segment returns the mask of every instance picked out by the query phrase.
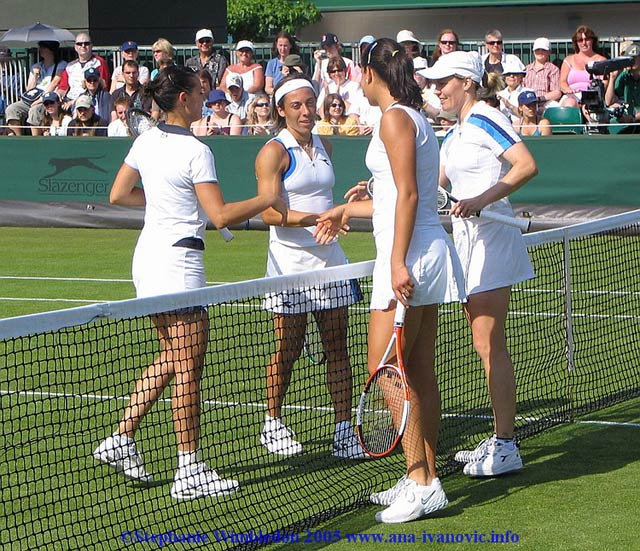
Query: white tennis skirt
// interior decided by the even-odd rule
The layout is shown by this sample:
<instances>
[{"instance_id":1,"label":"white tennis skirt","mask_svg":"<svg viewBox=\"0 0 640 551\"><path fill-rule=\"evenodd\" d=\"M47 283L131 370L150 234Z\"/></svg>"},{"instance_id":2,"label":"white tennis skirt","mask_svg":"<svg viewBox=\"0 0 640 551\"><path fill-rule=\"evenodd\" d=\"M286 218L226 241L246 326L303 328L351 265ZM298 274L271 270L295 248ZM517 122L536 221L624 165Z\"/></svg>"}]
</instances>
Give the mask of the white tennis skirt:
<instances>
[{"instance_id":1,"label":"white tennis skirt","mask_svg":"<svg viewBox=\"0 0 640 551\"><path fill-rule=\"evenodd\" d=\"M298 314L349 306L354 303L360 301L362 297L357 280L346 280L316 286L291 289L280 292L266 294L263 306L265 310L281 314ZM330 267L343 265L349 263L339 243L302 248L290 247L278 242L272 241L269 246L266 273L266 277L271 277L324 269Z\"/></svg>"},{"instance_id":2,"label":"white tennis skirt","mask_svg":"<svg viewBox=\"0 0 640 551\"><path fill-rule=\"evenodd\" d=\"M132 265L132 274L137 296L144 297L175 293L191 289L204 287L206 283L203 256L203 251L180 247L176 247L163 243L158 242L141 234L134 253Z\"/></svg>"}]
</instances>

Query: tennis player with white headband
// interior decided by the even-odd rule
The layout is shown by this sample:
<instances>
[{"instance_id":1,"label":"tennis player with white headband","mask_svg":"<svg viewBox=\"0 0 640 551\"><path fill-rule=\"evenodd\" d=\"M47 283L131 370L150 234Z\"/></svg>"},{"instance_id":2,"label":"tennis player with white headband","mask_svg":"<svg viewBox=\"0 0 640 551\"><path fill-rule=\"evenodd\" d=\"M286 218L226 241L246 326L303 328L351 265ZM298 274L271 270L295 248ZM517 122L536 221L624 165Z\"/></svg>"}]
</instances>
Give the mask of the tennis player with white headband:
<instances>
[{"instance_id":1,"label":"tennis player with white headband","mask_svg":"<svg viewBox=\"0 0 640 551\"><path fill-rule=\"evenodd\" d=\"M461 199L451 207L454 242L465 271L466 290L469 297L464 309L472 331L474 348L482 360L492 402L494 418L494 435L481 442L477 449L458 452L455 460L465 463L464 473L470 476L494 476L521 469L523 465L515 438L516 390L514 368L507 348L505 326L512 285L535 276L520 230L485 218L469 217L482 209L513 216L508 196L537 174L537 164L504 114L478 99L495 95L497 81L490 74L485 88L481 88L483 65L477 52L454 52L443 56L432 67L421 70L419 74L434 82L443 110L458 114L458 121L445 136L441 147L439 184L445 188L451 185L453 195Z\"/></svg>"},{"instance_id":2,"label":"tennis player with white headband","mask_svg":"<svg viewBox=\"0 0 640 551\"><path fill-rule=\"evenodd\" d=\"M283 198L289 209L285 225L281 227L282 216L270 208L262 213L263 222L271 226L266 277L321 269L347 263L347 258L336 240L326 246L317 245L313 232L319 214L333 207L332 190L335 182L330 143L323 138L312 134L316 119L316 93L312 83L303 75L296 73L283 78L275 88L274 97L278 135L263 146L256 159L255 167L259 194L276 193ZM351 425L352 397L352 376L347 349L347 307L359 299L348 282L338 288L305 290L299 289L286 294L268 295L265 300L265 308L273 313L276 342L276 350L266 368L267 413L260 443L271 453L284 456L299 454L303 448L293 432L284 423L281 416L283 403L291 378L293 367L303 348L308 313L312 313L318 326L327 360L327 384L335 412L333 456L349 459L366 458Z\"/></svg>"}]
</instances>

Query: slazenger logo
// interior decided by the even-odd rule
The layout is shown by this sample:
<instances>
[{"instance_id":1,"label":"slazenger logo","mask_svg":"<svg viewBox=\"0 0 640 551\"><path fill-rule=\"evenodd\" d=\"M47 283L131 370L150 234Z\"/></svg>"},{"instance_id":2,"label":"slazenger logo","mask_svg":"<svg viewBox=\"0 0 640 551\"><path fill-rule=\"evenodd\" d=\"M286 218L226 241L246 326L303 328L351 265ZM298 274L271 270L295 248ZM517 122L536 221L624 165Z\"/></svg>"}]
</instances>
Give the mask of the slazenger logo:
<instances>
[{"instance_id":1,"label":"slazenger logo","mask_svg":"<svg viewBox=\"0 0 640 551\"><path fill-rule=\"evenodd\" d=\"M38 192L45 195L73 195L104 196L108 195L109 189L109 182L102 180L93 180L86 177L74 178L70 178L60 177L61 174L72 169L76 168L107 174L107 171L96 164L94 160L102 159L104 157L76 157L72 158L50 158L49 163L53 168L53 172L42 177L39 181L38 188Z\"/></svg>"}]
</instances>

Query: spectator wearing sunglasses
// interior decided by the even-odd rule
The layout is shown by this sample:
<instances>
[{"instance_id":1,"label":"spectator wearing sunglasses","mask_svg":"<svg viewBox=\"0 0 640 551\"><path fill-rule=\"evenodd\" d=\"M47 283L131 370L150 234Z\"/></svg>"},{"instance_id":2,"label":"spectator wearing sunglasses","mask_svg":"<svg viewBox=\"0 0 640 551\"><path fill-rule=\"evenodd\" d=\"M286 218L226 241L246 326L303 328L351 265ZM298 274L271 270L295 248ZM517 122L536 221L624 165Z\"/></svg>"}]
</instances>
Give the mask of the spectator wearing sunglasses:
<instances>
[{"instance_id":1,"label":"spectator wearing sunglasses","mask_svg":"<svg viewBox=\"0 0 640 551\"><path fill-rule=\"evenodd\" d=\"M271 109L270 97L265 93L259 93L250 105L246 121L247 131L247 135L274 135L277 133L276 124L276 118L274 113Z\"/></svg>"},{"instance_id":2,"label":"spectator wearing sunglasses","mask_svg":"<svg viewBox=\"0 0 640 551\"><path fill-rule=\"evenodd\" d=\"M321 135L332 135L355 136L360 134L357 117L345 114L346 107L343 99L339 94L333 93L327 95L324 101L324 116L315 126L314 133Z\"/></svg>"},{"instance_id":3,"label":"spectator wearing sunglasses","mask_svg":"<svg viewBox=\"0 0 640 551\"><path fill-rule=\"evenodd\" d=\"M346 105L346 111L349 115L352 111L352 106L358 103L363 95L361 85L347 78L347 67L344 61L341 57L333 57L329 59L327 66L327 73L330 78L330 83L324 83L320 91L317 102L317 107L320 117L324 118L324 101L326 96L331 93L339 94L342 98Z\"/></svg>"},{"instance_id":4,"label":"spectator wearing sunglasses","mask_svg":"<svg viewBox=\"0 0 640 551\"><path fill-rule=\"evenodd\" d=\"M228 66L228 62L225 56L215 50L213 46L214 36L210 29L201 29L196 33L195 40L195 44L198 49L198 54L186 60L185 66L196 72L204 69L208 70L212 77L213 81L213 89L221 87L223 75Z\"/></svg>"},{"instance_id":5,"label":"spectator wearing sunglasses","mask_svg":"<svg viewBox=\"0 0 640 551\"><path fill-rule=\"evenodd\" d=\"M446 28L440 31L437 38L436 46L432 55L429 59L429 66L432 66L441 56L458 50L459 44L459 36L454 30Z\"/></svg>"},{"instance_id":6,"label":"spectator wearing sunglasses","mask_svg":"<svg viewBox=\"0 0 640 551\"><path fill-rule=\"evenodd\" d=\"M504 64L508 62L523 65L518 56L511 54L506 54L503 49L503 40L502 33L498 30L491 30L485 34L485 44L488 52L482 56L482 61L484 66L485 74L493 72L499 74L504 73Z\"/></svg>"}]
</instances>

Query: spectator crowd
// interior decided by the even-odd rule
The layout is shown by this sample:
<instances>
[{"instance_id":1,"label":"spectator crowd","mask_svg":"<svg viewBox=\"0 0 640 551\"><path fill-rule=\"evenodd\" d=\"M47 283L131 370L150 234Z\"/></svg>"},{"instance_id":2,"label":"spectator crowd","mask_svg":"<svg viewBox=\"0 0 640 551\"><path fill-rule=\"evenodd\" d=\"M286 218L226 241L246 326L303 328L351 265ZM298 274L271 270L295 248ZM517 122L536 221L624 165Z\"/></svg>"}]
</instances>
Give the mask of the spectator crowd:
<instances>
[{"instance_id":1,"label":"spectator crowd","mask_svg":"<svg viewBox=\"0 0 640 551\"><path fill-rule=\"evenodd\" d=\"M236 63L230 64L226 56L214 47L214 34L204 27L195 33L196 54L183 64L199 75L203 94L202 118L191 126L194 135L273 135L276 131L276 112L272 100L273 91L282 78L295 71L307 75L316 87L318 122L313 132L325 135L370 135L382 114L379 108L370 104L362 91L361 55L376 38L368 34L359 41L360 58L355 61L345 56L340 39L333 32L322 35L319 49L313 52L310 68L304 62L296 39L287 32L278 32L273 41L270 58L264 65L255 60L256 48L250 40L239 40L235 45ZM130 132L127 126L126 111L132 107L144 110L160 121L164 114L143 92L143 86L163 69L175 64L175 49L167 39L159 38L152 46L154 68L138 63L138 43L129 39L121 45L121 64L110 70L107 61L94 53L90 34L83 32L76 36L74 47L77 58L67 63L61 59L60 44L49 41L38 43L38 61L31 67L25 91L19 100L4 106L6 126L3 133L10 135L128 136ZM590 28L582 24L571 37L574 53L551 62L552 46L549 39L540 36L533 43L530 63L526 65L518 56L505 52L502 33L496 29L486 32L482 62L485 72L483 84L495 77L498 83L488 88L499 91L481 99L506 114L519 134L536 136L551 134L551 123L544 115L549 108L578 108L584 124L595 120L582 98L583 93L592 89L593 78L602 78L603 107L616 113L617 122L630 125L623 131L636 132L640 119L640 45L629 42L621 44L621 54L633 58L633 66L603 75L592 75L587 70L588 64L607 59L599 50L597 34ZM456 121L456 116L443 110L433 85L424 74L440 58L462 48L459 35L448 27L438 34L434 51L429 55L413 31L404 29L397 33L396 40L413 60L414 77L422 92L424 113L441 135ZM12 58L9 50L3 47L0 51L0 68Z\"/></svg>"}]
</instances>

